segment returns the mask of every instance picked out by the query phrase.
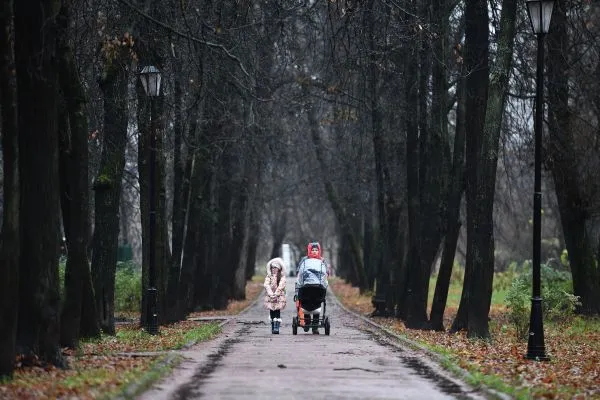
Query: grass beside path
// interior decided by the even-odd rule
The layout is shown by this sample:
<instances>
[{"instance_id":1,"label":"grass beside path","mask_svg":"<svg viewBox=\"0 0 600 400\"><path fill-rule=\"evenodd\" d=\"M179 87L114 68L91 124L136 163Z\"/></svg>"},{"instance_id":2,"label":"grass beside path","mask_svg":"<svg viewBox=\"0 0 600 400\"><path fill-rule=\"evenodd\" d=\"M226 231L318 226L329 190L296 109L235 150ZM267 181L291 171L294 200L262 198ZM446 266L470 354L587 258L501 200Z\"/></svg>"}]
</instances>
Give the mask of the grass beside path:
<instances>
[{"instance_id":1,"label":"grass beside path","mask_svg":"<svg viewBox=\"0 0 600 400\"><path fill-rule=\"evenodd\" d=\"M0 399L107 399L117 397L129 397L137 393L131 393L132 386L141 390L168 372L177 360L170 350L180 349L191 342L198 342L208 340L221 332L219 321L192 321L188 320L165 326L161 326L159 335L153 336L141 329L138 322L116 325L116 336L103 335L99 340L82 342L77 350L63 349L70 367L67 371L41 364L30 367L21 367L17 368L12 379L0 381ZM199 317L223 316L238 314L254 301L262 290L262 277L257 277L246 284L246 300L229 302L227 309L218 311L196 312L190 316ZM139 315L128 315L137 320Z\"/></svg>"},{"instance_id":2,"label":"grass beside path","mask_svg":"<svg viewBox=\"0 0 600 400\"><path fill-rule=\"evenodd\" d=\"M453 335L449 333L407 329L401 320L393 318L374 317L370 319L398 335L418 343L443 356L447 361L446 367L459 366L470 373L473 380L471 384L483 384L517 399L543 398L548 399L600 399L600 320L576 318L566 324L557 324L544 321L544 327L546 352L552 358L548 362L538 362L524 359L523 355L527 352L527 341L517 340L515 330L508 320L508 315L503 305L497 303L492 305L490 327L491 341L467 339L464 331ZM348 308L367 317L373 310L371 303L371 294L360 294L358 290L339 278L332 278L329 285L338 299ZM454 302L450 297L444 319L446 328L450 326L457 310L460 294Z\"/></svg>"}]
</instances>

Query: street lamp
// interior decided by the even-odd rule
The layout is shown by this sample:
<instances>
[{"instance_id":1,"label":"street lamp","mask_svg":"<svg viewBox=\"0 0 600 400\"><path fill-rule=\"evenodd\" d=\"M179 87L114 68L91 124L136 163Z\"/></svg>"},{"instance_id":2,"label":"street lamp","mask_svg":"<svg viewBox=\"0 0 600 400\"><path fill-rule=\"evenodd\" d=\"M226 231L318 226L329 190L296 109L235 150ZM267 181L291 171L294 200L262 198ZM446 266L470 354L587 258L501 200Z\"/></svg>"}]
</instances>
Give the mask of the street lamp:
<instances>
[{"instance_id":1,"label":"street lamp","mask_svg":"<svg viewBox=\"0 0 600 400\"><path fill-rule=\"evenodd\" d=\"M537 61L536 84L535 120L534 125L535 143L534 202L533 229L532 290L530 324L527 353L525 357L529 359L540 360L550 360L545 353L541 291L541 269L540 265L541 251L541 151L543 123L543 83L544 61L544 35L548 32L553 6L553 0L528 0L526 4L531 24L534 32L537 36Z\"/></svg>"},{"instance_id":2,"label":"street lamp","mask_svg":"<svg viewBox=\"0 0 600 400\"><path fill-rule=\"evenodd\" d=\"M156 260L155 252L156 212L157 208L156 203L155 187L156 183L156 134L155 119L153 116L155 110L154 98L160 95L161 77L160 71L155 66L145 66L140 73L140 79L145 92L150 99L150 146L149 169L149 263L148 273L149 277L147 292L147 299L146 328L147 332L153 335L158 334L158 313L157 309L158 291L156 287L156 270L155 266Z\"/></svg>"}]
</instances>

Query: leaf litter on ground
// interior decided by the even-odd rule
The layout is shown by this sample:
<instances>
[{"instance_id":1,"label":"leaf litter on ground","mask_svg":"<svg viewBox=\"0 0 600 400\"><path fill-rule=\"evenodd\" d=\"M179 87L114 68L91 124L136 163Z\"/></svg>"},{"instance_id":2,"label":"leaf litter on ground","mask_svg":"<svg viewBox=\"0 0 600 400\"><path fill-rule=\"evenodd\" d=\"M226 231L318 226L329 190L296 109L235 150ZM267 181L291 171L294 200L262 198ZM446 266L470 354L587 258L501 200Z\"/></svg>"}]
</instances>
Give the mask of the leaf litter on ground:
<instances>
[{"instance_id":1,"label":"leaf litter on ground","mask_svg":"<svg viewBox=\"0 0 600 400\"><path fill-rule=\"evenodd\" d=\"M369 316L373 310L370 293L360 294L358 289L338 278L333 278L330 282L332 291L345 306L398 334L445 355L455 364L477 376L492 377L495 387L519 399L539 398L554 399L600 399L600 321L576 319L567 324L545 323L545 348L551 359L546 362L529 361L523 357L527 350L527 340L518 340L508 320L506 308L493 304L490 314L490 341L468 339L465 332L454 333L407 329L400 319ZM124 386L144 373L159 359L161 352L182 347L187 333L202 326L209 326L211 321L187 321L160 327L161 335L149 336L137 323L131 322L117 325L117 334L113 337L107 336L99 341L83 342L77 350L63 349L71 368L66 370L41 364L16 369L13 380L0 383L0 399L48 399L67 398L90 399L110 397L110 393L118 393ZM237 314L255 300L262 290L262 279L258 276L246 285L246 300L230 300L227 309L191 313L190 318L224 317ZM456 307L448 306L444 315L444 326L449 327L457 311ZM123 320L133 321L140 318L135 314L123 315Z\"/></svg>"},{"instance_id":2,"label":"leaf litter on ground","mask_svg":"<svg viewBox=\"0 0 600 400\"><path fill-rule=\"evenodd\" d=\"M124 313L116 319L124 322L115 325L116 332L115 336L105 335L98 339L82 341L77 349L63 349L63 354L69 365L69 369L62 369L39 362L31 366L20 366L15 370L12 378L0 382L0 399L71 399L75 398L84 400L91 399L109 398L117 394L130 383L138 379L150 370L168 351L180 349L187 344L199 340L208 340L220 332L218 321L198 321L188 320L160 326L159 335L150 335L139 325L139 313ZM191 316L196 318L233 315L237 314L254 301L262 290L262 282L254 279L246 284L246 300L230 300L226 310L194 312Z\"/></svg>"},{"instance_id":3,"label":"leaf litter on ground","mask_svg":"<svg viewBox=\"0 0 600 400\"><path fill-rule=\"evenodd\" d=\"M490 314L490 325L491 341L468 339L465 332L454 333L407 329L401 320L395 318L369 317L373 310L370 293L361 294L358 289L338 278L333 278L330 282L333 291L341 302L348 308L366 317L396 333L449 357L455 364L477 376L481 374L495 379L498 390L505 391L513 397L525 399L535 398L558 399L600 399L600 319L584 319L577 317L567 323L545 323L544 327L546 352L550 357L550 361L537 361L525 359L524 355L527 351L527 340L517 340L515 329L511 327L505 307L493 304ZM457 311L456 307L448 306L444 312L444 327L450 327Z\"/></svg>"}]
</instances>

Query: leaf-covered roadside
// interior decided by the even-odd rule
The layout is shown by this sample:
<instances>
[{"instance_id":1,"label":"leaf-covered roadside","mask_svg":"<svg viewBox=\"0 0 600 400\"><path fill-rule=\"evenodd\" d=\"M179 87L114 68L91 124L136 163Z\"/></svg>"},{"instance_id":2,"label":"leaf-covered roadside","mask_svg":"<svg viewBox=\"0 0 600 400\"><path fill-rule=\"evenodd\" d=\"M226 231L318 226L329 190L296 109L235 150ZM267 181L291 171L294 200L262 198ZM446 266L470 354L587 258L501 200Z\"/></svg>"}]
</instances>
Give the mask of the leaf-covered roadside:
<instances>
[{"instance_id":1,"label":"leaf-covered roadside","mask_svg":"<svg viewBox=\"0 0 600 400\"><path fill-rule=\"evenodd\" d=\"M492 338L491 342L467 339L464 333L452 334L440 332L407 329L401 321L393 318L371 317L372 320L399 335L407 338L446 356L451 362L469 371L474 378L475 384L484 383L519 399L541 398L554 399L600 399L600 320L590 320L576 319L567 326L550 323L544 324L546 350L552 359L547 362L538 362L526 359L522 356L527 352L527 342L517 340L514 328L510 326L507 316L502 307L492 306L490 327ZM360 295L359 290L339 279L332 279L330 283L335 294L346 307L362 315L368 316L373 310L370 295ZM449 327L456 313L456 307L448 307L444 317L445 326Z\"/></svg>"},{"instance_id":2,"label":"leaf-covered roadside","mask_svg":"<svg viewBox=\"0 0 600 400\"><path fill-rule=\"evenodd\" d=\"M33 366L18 365L12 379L0 382L0 399L89 399L110 398L118 394L131 383L139 380L143 377L172 350L180 349L187 344L211 339L220 332L219 321L194 321L188 320L160 327L160 335L150 335L141 328L137 322L116 325L116 336L103 335L99 340L82 342L76 350L68 349L63 350L70 368L65 370L39 363ZM218 311L196 312L193 317L221 316L237 314L255 300L262 289L262 283L255 279L246 284L246 300L229 302L227 309Z\"/></svg>"}]
</instances>

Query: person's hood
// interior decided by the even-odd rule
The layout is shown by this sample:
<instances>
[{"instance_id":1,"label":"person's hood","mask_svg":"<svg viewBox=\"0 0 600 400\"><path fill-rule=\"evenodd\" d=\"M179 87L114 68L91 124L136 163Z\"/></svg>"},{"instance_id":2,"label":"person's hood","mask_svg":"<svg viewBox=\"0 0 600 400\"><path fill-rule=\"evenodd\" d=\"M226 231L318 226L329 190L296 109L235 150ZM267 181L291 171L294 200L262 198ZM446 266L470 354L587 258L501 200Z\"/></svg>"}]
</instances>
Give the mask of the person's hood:
<instances>
[{"instance_id":1,"label":"person's hood","mask_svg":"<svg viewBox=\"0 0 600 400\"><path fill-rule=\"evenodd\" d=\"M282 276L286 276L285 275L286 268L285 263L282 258L278 257L277 257L268 261L266 265L266 271L267 275L268 275L272 274L270 270L271 264L276 263L280 266L282 272Z\"/></svg>"},{"instance_id":2,"label":"person's hood","mask_svg":"<svg viewBox=\"0 0 600 400\"><path fill-rule=\"evenodd\" d=\"M322 257L322 253L320 243L318 242L312 242L307 245L307 254L308 258L314 258L316 257L312 257L311 250L315 245L318 249L318 256L315 258L320 258Z\"/></svg>"}]
</instances>

